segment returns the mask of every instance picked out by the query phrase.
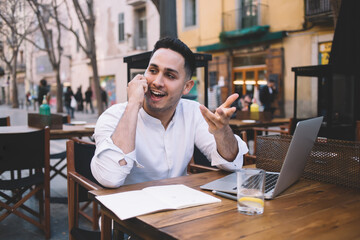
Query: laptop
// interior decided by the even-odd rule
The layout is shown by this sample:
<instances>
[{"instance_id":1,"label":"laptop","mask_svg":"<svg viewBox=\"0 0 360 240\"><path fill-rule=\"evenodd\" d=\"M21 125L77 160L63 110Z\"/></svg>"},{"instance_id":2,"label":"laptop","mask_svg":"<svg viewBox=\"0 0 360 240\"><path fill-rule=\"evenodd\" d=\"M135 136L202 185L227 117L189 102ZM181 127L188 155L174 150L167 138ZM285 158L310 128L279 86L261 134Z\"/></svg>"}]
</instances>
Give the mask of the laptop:
<instances>
[{"instance_id":1,"label":"laptop","mask_svg":"<svg viewBox=\"0 0 360 240\"><path fill-rule=\"evenodd\" d=\"M265 189L265 199L273 199L298 180L301 176L304 170L307 158L309 155L318 134L323 118L324 117L319 117L301 121L298 122L286 155L280 172L266 172ZM228 193L237 194L237 184L236 173L232 173L222 178L213 181L199 187L205 190L214 190Z\"/></svg>"}]
</instances>

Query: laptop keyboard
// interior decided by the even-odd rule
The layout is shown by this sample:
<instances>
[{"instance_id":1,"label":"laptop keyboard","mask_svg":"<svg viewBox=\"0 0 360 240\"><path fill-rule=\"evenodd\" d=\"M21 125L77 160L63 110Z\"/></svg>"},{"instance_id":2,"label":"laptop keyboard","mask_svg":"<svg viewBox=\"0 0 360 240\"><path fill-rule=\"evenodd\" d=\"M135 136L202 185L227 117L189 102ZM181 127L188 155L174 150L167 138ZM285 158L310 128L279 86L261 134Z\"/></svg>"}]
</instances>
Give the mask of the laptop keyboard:
<instances>
[{"instance_id":1,"label":"laptop keyboard","mask_svg":"<svg viewBox=\"0 0 360 240\"><path fill-rule=\"evenodd\" d=\"M279 176L279 174L267 173L266 172L265 179L265 193L269 192L270 191L275 188L276 183Z\"/></svg>"},{"instance_id":2,"label":"laptop keyboard","mask_svg":"<svg viewBox=\"0 0 360 240\"><path fill-rule=\"evenodd\" d=\"M265 193L267 193L274 189L279 176L279 174L270 173L266 172L265 179ZM259 181L259 177L260 176L256 175L251 177L244 183L244 187L245 186L249 188L252 188L253 186L257 186ZM236 188L233 189L236 190Z\"/></svg>"}]
</instances>

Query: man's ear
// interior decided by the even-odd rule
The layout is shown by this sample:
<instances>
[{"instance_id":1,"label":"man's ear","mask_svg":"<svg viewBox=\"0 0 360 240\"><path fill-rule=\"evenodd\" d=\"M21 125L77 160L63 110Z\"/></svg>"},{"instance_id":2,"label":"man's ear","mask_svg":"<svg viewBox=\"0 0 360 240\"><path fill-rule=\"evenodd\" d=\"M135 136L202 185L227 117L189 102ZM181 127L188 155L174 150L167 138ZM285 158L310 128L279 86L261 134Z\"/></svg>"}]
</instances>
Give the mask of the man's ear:
<instances>
[{"instance_id":1,"label":"man's ear","mask_svg":"<svg viewBox=\"0 0 360 240\"><path fill-rule=\"evenodd\" d=\"M194 85L194 80L190 79L192 80L189 80L185 83L183 91L183 95L184 95L188 94Z\"/></svg>"}]
</instances>

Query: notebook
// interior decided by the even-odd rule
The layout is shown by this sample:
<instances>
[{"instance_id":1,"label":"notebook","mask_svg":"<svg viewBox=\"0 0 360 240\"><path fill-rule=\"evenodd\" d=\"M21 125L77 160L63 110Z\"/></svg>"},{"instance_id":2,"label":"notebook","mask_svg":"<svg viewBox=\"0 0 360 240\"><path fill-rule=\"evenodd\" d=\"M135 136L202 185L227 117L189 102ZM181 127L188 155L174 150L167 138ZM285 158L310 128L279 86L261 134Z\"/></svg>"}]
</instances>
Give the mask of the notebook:
<instances>
[{"instance_id":1,"label":"notebook","mask_svg":"<svg viewBox=\"0 0 360 240\"><path fill-rule=\"evenodd\" d=\"M307 158L308 157L313 146L323 120L323 117L318 117L298 122L286 155L280 172L266 172L265 193L265 199L273 199L298 180L301 176L304 170ZM205 190L214 190L228 193L237 194L237 188L236 173L232 173L222 178L213 181L199 187Z\"/></svg>"}]
</instances>

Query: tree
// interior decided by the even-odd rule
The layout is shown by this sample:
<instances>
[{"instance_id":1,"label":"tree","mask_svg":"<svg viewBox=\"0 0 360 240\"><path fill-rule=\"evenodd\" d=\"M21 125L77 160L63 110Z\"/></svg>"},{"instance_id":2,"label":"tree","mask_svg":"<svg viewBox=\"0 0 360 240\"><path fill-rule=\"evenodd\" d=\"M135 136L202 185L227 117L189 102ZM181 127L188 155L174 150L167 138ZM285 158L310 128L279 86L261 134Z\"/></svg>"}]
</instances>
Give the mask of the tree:
<instances>
[{"instance_id":1,"label":"tree","mask_svg":"<svg viewBox=\"0 0 360 240\"><path fill-rule=\"evenodd\" d=\"M23 8L23 0L8 0L6 1L0 1L0 17L3 23L0 27L0 34L4 40L0 47L0 59L5 62L6 65L9 70L11 77L11 86L12 92L11 96L12 108L19 108L18 93L17 85L16 81L17 71L17 60L21 45L26 37L28 35L34 31L34 24L32 16L23 16L19 13L19 9Z\"/></svg>"},{"instance_id":2,"label":"tree","mask_svg":"<svg viewBox=\"0 0 360 240\"><path fill-rule=\"evenodd\" d=\"M27 0L36 17L38 22L38 26L44 41L44 47L40 46L33 41L27 38L33 45L47 53L48 57L56 76L56 83L57 89L56 93L57 105L57 112L63 112L63 101L62 103L63 90L60 78L60 66L62 53L63 49L61 43L61 26L59 18L59 14L58 10L59 6L57 0L46 1L32 0ZM50 17L54 19L55 25L52 27L49 23L49 19ZM52 28L56 28L56 42L54 39Z\"/></svg>"},{"instance_id":3,"label":"tree","mask_svg":"<svg viewBox=\"0 0 360 240\"><path fill-rule=\"evenodd\" d=\"M73 22L71 17L69 3L67 6L69 17L69 25L61 23L63 27L74 35L79 46L84 51L86 55L89 59L93 72L93 77L92 79L96 97L97 103L98 114L100 115L104 110L101 97L101 90L98 71L96 50L95 31L95 25L96 21L94 13L94 0L87 0L81 4L78 0L72 0L73 6L82 31L81 32L84 42L81 41L80 33L75 30L73 26Z\"/></svg>"}]
</instances>

